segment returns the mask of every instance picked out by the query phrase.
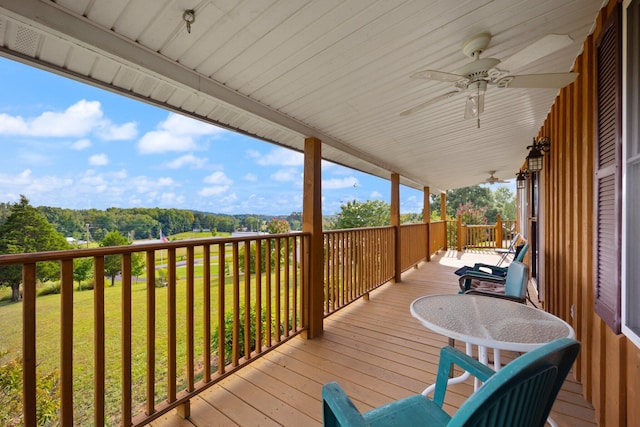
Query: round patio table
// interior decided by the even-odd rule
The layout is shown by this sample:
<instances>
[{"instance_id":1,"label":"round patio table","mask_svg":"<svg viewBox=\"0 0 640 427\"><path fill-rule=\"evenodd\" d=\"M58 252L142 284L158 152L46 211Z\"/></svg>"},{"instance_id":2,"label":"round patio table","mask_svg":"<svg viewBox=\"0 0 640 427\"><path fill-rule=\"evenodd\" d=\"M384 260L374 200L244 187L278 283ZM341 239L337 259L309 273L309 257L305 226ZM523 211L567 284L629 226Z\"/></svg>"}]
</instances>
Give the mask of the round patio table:
<instances>
[{"instance_id":1,"label":"round patio table","mask_svg":"<svg viewBox=\"0 0 640 427\"><path fill-rule=\"evenodd\" d=\"M481 363L488 364L487 348L494 348L494 371L501 369L500 350L506 350L520 352L527 352L559 338L575 338L575 332L570 325L561 319L545 311L510 301L483 296L450 294L446 295L432 295L421 297L413 301L410 306L410 313L427 328L437 333L466 343L467 354L472 356L472 345L478 345L478 359ZM470 375L466 371L463 375L449 380L449 384L464 382ZM421 393L426 396L434 391L436 385L431 385ZM553 426L553 421L549 419Z\"/></svg>"}]
</instances>

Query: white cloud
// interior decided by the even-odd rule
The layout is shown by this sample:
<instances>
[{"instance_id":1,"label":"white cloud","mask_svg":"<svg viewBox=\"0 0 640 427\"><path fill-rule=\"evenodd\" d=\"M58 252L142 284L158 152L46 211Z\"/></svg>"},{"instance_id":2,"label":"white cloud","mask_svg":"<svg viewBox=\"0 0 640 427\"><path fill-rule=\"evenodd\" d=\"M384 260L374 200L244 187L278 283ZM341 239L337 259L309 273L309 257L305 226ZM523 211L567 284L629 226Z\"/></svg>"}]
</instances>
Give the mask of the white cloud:
<instances>
[{"instance_id":1,"label":"white cloud","mask_svg":"<svg viewBox=\"0 0 640 427\"><path fill-rule=\"evenodd\" d=\"M137 128L137 123L133 122L126 123L122 125L116 125L112 124L108 121L103 121L102 126L98 130L98 134L100 138L107 141L120 140L130 140L136 137L138 133Z\"/></svg>"},{"instance_id":2,"label":"white cloud","mask_svg":"<svg viewBox=\"0 0 640 427\"><path fill-rule=\"evenodd\" d=\"M34 118L30 118L26 119L20 116L10 116L6 114L0 114L0 134L27 136L50 137L80 137L88 134L96 127L100 125L103 115L99 101L91 101L81 100L61 112L45 112Z\"/></svg>"},{"instance_id":3,"label":"white cloud","mask_svg":"<svg viewBox=\"0 0 640 427\"><path fill-rule=\"evenodd\" d=\"M381 199L383 196L380 192L376 191L374 191L370 194L370 198L373 199Z\"/></svg>"},{"instance_id":4,"label":"white cloud","mask_svg":"<svg viewBox=\"0 0 640 427\"><path fill-rule=\"evenodd\" d=\"M245 180L251 182L256 182L258 179L256 175L252 173L248 173L242 178Z\"/></svg>"},{"instance_id":5,"label":"white cloud","mask_svg":"<svg viewBox=\"0 0 640 427\"><path fill-rule=\"evenodd\" d=\"M142 136L138 143L138 151L143 154L147 154L162 153L172 151L193 151L198 149L197 138L205 135L214 136L228 131L227 130L191 118L173 113L170 113L165 121L158 123L157 130L151 131Z\"/></svg>"},{"instance_id":6,"label":"white cloud","mask_svg":"<svg viewBox=\"0 0 640 427\"><path fill-rule=\"evenodd\" d=\"M166 163L166 166L171 169L178 169L186 166L190 166L195 169L203 168L206 164L208 159L203 157L204 158L197 157L192 154L187 154Z\"/></svg>"},{"instance_id":7,"label":"white cloud","mask_svg":"<svg viewBox=\"0 0 640 427\"><path fill-rule=\"evenodd\" d=\"M89 157L89 164L95 166L103 166L108 164L109 160L106 154L96 154Z\"/></svg>"},{"instance_id":8,"label":"white cloud","mask_svg":"<svg viewBox=\"0 0 640 427\"><path fill-rule=\"evenodd\" d=\"M360 184L356 177L350 176L352 177L347 177L339 179L335 178L324 180L322 182L322 188L328 190L341 189L351 187L356 187Z\"/></svg>"},{"instance_id":9,"label":"white cloud","mask_svg":"<svg viewBox=\"0 0 640 427\"><path fill-rule=\"evenodd\" d=\"M226 192L230 187L227 185L217 185L219 186L214 186L206 187L202 188L198 193L200 196L207 197L220 195Z\"/></svg>"},{"instance_id":10,"label":"white cloud","mask_svg":"<svg viewBox=\"0 0 640 427\"><path fill-rule=\"evenodd\" d=\"M189 136L181 136L165 131L152 131L145 134L140 140L138 144L138 151L143 154L148 154L161 153L171 151L194 151L197 147L195 141Z\"/></svg>"},{"instance_id":11,"label":"white cloud","mask_svg":"<svg viewBox=\"0 0 640 427\"><path fill-rule=\"evenodd\" d=\"M35 117L27 118L5 114L0 114L0 135L11 135L37 137L83 137L93 132L100 138L106 140L119 140L135 138L137 134L136 123L132 122L121 125L115 125L105 118L99 101L80 100L63 111L47 111ZM89 141L84 138L72 144L71 148L78 150L84 149L90 145Z\"/></svg>"},{"instance_id":12,"label":"white cloud","mask_svg":"<svg viewBox=\"0 0 640 427\"><path fill-rule=\"evenodd\" d=\"M185 197L171 192L163 192L160 196L160 203L163 205L167 206L171 206L182 205L185 201Z\"/></svg>"},{"instance_id":13,"label":"white cloud","mask_svg":"<svg viewBox=\"0 0 640 427\"><path fill-rule=\"evenodd\" d=\"M257 158L257 164L264 166L269 166L273 165L278 166L301 166L304 162L304 157L302 153L282 148L278 148L265 155L251 156Z\"/></svg>"},{"instance_id":14,"label":"white cloud","mask_svg":"<svg viewBox=\"0 0 640 427\"><path fill-rule=\"evenodd\" d=\"M88 139L81 139L71 144L71 148L79 151L87 148L91 146L91 141Z\"/></svg>"},{"instance_id":15,"label":"white cloud","mask_svg":"<svg viewBox=\"0 0 640 427\"><path fill-rule=\"evenodd\" d=\"M136 177L133 183L137 192L141 194L146 194L146 193L162 191L168 188L170 189L178 185L173 179L169 177L149 178L145 176L139 176L141 177Z\"/></svg>"},{"instance_id":16,"label":"white cloud","mask_svg":"<svg viewBox=\"0 0 640 427\"><path fill-rule=\"evenodd\" d=\"M302 180L302 174L296 169L281 169L271 175L271 179L278 182L292 182Z\"/></svg>"},{"instance_id":17,"label":"white cloud","mask_svg":"<svg viewBox=\"0 0 640 427\"><path fill-rule=\"evenodd\" d=\"M174 113L170 113L165 121L159 123L158 129L165 130L173 134L180 135L198 136L201 135L217 135L228 131L222 128L185 116Z\"/></svg>"},{"instance_id":18,"label":"white cloud","mask_svg":"<svg viewBox=\"0 0 640 427\"><path fill-rule=\"evenodd\" d=\"M13 188L20 187L18 193L27 195L27 198L34 194L39 194L45 192L58 191L63 188L68 188L73 184L73 180L68 178L63 178L55 176L43 176L35 177L30 169L26 169L18 174L0 174L0 194L10 193L9 188Z\"/></svg>"},{"instance_id":19,"label":"white cloud","mask_svg":"<svg viewBox=\"0 0 640 427\"><path fill-rule=\"evenodd\" d=\"M231 179L227 177L225 173L221 171L217 171L209 175L202 180L208 184L221 185L230 186L233 182Z\"/></svg>"}]
</instances>

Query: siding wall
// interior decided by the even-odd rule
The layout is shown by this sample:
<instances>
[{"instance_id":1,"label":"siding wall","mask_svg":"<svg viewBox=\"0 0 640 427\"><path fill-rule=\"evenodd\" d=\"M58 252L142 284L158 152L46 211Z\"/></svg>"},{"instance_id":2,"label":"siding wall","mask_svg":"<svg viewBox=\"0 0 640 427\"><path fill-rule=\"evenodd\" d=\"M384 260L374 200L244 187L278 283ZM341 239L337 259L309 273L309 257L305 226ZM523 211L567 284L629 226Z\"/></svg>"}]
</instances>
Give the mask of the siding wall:
<instances>
[{"instance_id":1,"label":"siding wall","mask_svg":"<svg viewBox=\"0 0 640 427\"><path fill-rule=\"evenodd\" d=\"M577 81L560 92L539 134L551 136L551 151L545 155L545 165L540 177L542 204L541 219L544 223L541 252L543 269L541 277L547 310L571 323L583 347L574 372L583 385L586 398L594 404L598 425L609 427L640 425L640 407L634 399L640 395L640 350L623 335L617 335L594 313L594 250L593 246L594 220L594 134L595 42L603 23L616 4L616 0L611 0L598 16L594 33L585 41L583 53L576 61L574 70L581 74ZM574 317L570 316L572 304L574 308Z\"/></svg>"}]
</instances>

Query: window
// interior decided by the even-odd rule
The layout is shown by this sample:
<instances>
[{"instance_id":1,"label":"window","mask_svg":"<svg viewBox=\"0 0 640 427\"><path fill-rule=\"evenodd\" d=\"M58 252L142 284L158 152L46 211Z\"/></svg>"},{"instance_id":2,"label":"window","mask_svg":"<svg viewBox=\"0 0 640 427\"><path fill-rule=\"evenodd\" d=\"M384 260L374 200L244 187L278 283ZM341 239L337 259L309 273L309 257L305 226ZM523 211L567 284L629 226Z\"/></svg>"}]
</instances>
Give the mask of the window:
<instances>
[{"instance_id":1,"label":"window","mask_svg":"<svg viewBox=\"0 0 640 427\"><path fill-rule=\"evenodd\" d=\"M623 137L624 151L623 174L624 178L623 191L623 232L622 305L623 333L640 348L640 206L640 46L640 0L628 0L624 2L623 33L624 68L623 87Z\"/></svg>"}]
</instances>

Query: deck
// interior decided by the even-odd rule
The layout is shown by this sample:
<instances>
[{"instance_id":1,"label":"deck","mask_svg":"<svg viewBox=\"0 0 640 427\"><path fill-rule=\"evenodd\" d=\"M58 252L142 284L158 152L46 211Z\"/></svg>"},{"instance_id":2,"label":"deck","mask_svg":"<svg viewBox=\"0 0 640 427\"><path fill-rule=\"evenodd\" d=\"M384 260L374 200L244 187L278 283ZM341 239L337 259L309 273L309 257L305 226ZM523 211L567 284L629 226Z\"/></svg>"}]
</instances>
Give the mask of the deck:
<instances>
[{"instance_id":1,"label":"deck","mask_svg":"<svg viewBox=\"0 0 640 427\"><path fill-rule=\"evenodd\" d=\"M424 329L409 313L409 304L417 297L428 294L457 292L457 285L452 272L460 266L477 262L496 262L495 256L481 253L460 253L448 251L404 274L401 283L387 284L371 293L370 301L359 300L325 319L324 335L320 338L312 340L296 338L284 344L192 399L189 419L183 419L174 411L153 422L151 426L217 426L221 425L264 426L308 426L321 424L321 388L324 383L337 381L362 411L420 392L435 380L439 349L447 344L447 338ZM596 426L594 410L582 397L582 387L570 374L553 408L552 416L560 426ZM469 380L465 383L449 387L445 401L445 409L452 414L472 391L473 381ZM504 351L506 358L515 356Z\"/></svg>"}]
</instances>

